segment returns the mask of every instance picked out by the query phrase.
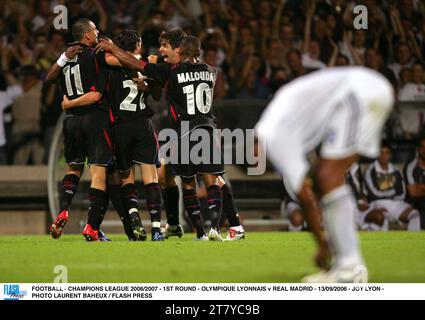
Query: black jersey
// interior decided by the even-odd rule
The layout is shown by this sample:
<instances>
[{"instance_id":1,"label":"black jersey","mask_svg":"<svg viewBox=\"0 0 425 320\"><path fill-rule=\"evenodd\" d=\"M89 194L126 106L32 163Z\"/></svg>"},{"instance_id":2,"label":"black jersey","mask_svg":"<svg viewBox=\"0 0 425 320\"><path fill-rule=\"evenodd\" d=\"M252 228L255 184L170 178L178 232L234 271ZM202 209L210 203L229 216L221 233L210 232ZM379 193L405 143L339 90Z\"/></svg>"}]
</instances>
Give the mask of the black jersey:
<instances>
[{"instance_id":1,"label":"black jersey","mask_svg":"<svg viewBox=\"0 0 425 320\"><path fill-rule=\"evenodd\" d=\"M110 68L108 73L107 98L110 110L110 115L111 121L121 123L130 121L141 117L150 118L154 113L151 108L147 105L145 99L147 93L138 91L136 83L131 79L139 77L138 76L137 72L122 68Z\"/></svg>"},{"instance_id":2,"label":"black jersey","mask_svg":"<svg viewBox=\"0 0 425 320\"><path fill-rule=\"evenodd\" d=\"M106 67L105 52L101 52L97 55L94 49L82 44L78 44L83 47L82 53L78 54L75 58L68 61L62 70L60 77L60 81L63 92L67 95L68 99L72 100L92 91L97 91L103 94L106 86L106 72L101 72L101 67ZM108 111L108 109L103 99L94 106L92 105L67 109L65 114L80 114L88 112L96 108L104 111Z\"/></svg>"},{"instance_id":3,"label":"black jersey","mask_svg":"<svg viewBox=\"0 0 425 320\"><path fill-rule=\"evenodd\" d=\"M425 169L422 168L419 163L418 158L415 158L407 163L404 167L404 177L406 185L421 184L425 184ZM412 203L415 199L410 198L412 197L407 197L408 202Z\"/></svg>"},{"instance_id":4,"label":"black jersey","mask_svg":"<svg viewBox=\"0 0 425 320\"><path fill-rule=\"evenodd\" d=\"M202 126L216 127L216 120L212 108L213 96L213 92L216 79L216 70L210 66L202 62L193 63L184 61L174 65L164 63L162 64L147 64L145 67L145 74L150 77L157 79L164 87L169 105L169 116L172 126L179 128L181 121L189 121L189 131Z\"/></svg>"}]
</instances>

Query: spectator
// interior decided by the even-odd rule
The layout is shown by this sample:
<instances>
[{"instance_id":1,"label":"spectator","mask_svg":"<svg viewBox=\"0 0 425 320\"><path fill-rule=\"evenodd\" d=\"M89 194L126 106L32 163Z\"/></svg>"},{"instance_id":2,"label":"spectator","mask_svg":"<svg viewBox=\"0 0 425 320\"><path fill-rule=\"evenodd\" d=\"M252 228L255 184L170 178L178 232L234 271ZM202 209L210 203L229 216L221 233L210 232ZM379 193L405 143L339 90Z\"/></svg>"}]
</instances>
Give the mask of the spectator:
<instances>
[{"instance_id":1,"label":"spectator","mask_svg":"<svg viewBox=\"0 0 425 320\"><path fill-rule=\"evenodd\" d=\"M418 141L417 148L417 153L416 157L405 165L404 170L404 177L406 182L407 194L407 201L415 208L419 211L420 215L421 225L421 229L425 231L425 137L422 136Z\"/></svg>"},{"instance_id":2,"label":"spectator","mask_svg":"<svg viewBox=\"0 0 425 320\"><path fill-rule=\"evenodd\" d=\"M4 126L4 110L11 105L14 100L15 99L22 94L22 90L19 86L15 84L15 80L13 76L2 73L0 75L0 165L4 165L8 164L8 152L7 148L10 141L7 140L6 132Z\"/></svg>"},{"instance_id":3,"label":"spectator","mask_svg":"<svg viewBox=\"0 0 425 320\"><path fill-rule=\"evenodd\" d=\"M49 84L44 84L42 89L42 93L41 118L40 123L43 141L44 152L43 161L44 164L47 164L52 140L54 131L57 121L61 114L62 110L59 106L61 105L64 93L63 95L59 85L56 83Z\"/></svg>"},{"instance_id":4,"label":"spectator","mask_svg":"<svg viewBox=\"0 0 425 320\"><path fill-rule=\"evenodd\" d=\"M293 49L288 52L287 58L290 70L290 74L287 80L291 81L295 79L296 78L309 73L316 70L309 68L305 68L302 64L302 60L301 53L298 49Z\"/></svg>"},{"instance_id":5,"label":"spectator","mask_svg":"<svg viewBox=\"0 0 425 320\"><path fill-rule=\"evenodd\" d=\"M389 67L397 77L398 77L402 68L411 68L413 64L413 59L412 55L411 50L407 43L403 42L397 46L396 57L396 62L393 63L389 65Z\"/></svg>"},{"instance_id":6,"label":"spectator","mask_svg":"<svg viewBox=\"0 0 425 320\"><path fill-rule=\"evenodd\" d=\"M14 122L13 125L13 135L14 139L13 143L15 152L14 164L23 165L28 165L31 161L35 164L42 164L43 156L43 148L40 142L41 89L43 85L39 78L39 74L35 67L30 65L22 67L20 71L21 85L23 94L14 101L12 108Z\"/></svg>"},{"instance_id":7,"label":"spectator","mask_svg":"<svg viewBox=\"0 0 425 320\"><path fill-rule=\"evenodd\" d=\"M380 54L377 49L373 48L369 48L366 50L365 59L365 66L374 70L384 75L393 86L396 89L398 85L396 76L394 75L393 71L385 66L381 55Z\"/></svg>"},{"instance_id":8,"label":"spectator","mask_svg":"<svg viewBox=\"0 0 425 320\"><path fill-rule=\"evenodd\" d=\"M203 60L208 64L217 69L217 75L216 82L214 88L214 100L220 100L226 97L228 88L227 80L225 78L223 71L220 67L217 66L217 62L219 61L217 51L215 48L208 48L202 53L204 54L204 58Z\"/></svg>"},{"instance_id":9,"label":"spectator","mask_svg":"<svg viewBox=\"0 0 425 320\"><path fill-rule=\"evenodd\" d=\"M159 45L158 41L160 34L165 28L165 17L164 12L160 11L155 11L145 20L143 16L138 22L138 33L142 35L142 45L143 43L145 57L152 54L157 54L159 49Z\"/></svg>"},{"instance_id":10,"label":"spectator","mask_svg":"<svg viewBox=\"0 0 425 320\"><path fill-rule=\"evenodd\" d=\"M348 57L342 54L340 54L336 57L335 66L347 66L349 65L349 61Z\"/></svg>"},{"instance_id":11,"label":"spectator","mask_svg":"<svg viewBox=\"0 0 425 320\"><path fill-rule=\"evenodd\" d=\"M366 39L364 30L356 30L354 33L354 40L352 31L347 31L344 33L344 37L343 41L340 45L341 53L347 56L349 60L351 65L353 64L360 65L364 65L365 61L366 46L365 45Z\"/></svg>"},{"instance_id":12,"label":"spectator","mask_svg":"<svg viewBox=\"0 0 425 320\"><path fill-rule=\"evenodd\" d=\"M424 68L423 64L419 63L414 63L411 69L412 71L412 80L403 86L400 91L399 98L400 101L425 101L425 81Z\"/></svg>"},{"instance_id":13,"label":"spectator","mask_svg":"<svg viewBox=\"0 0 425 320\"><path fill-rule=\"evenodd\" d=\"M410 68L402 68L400 71L399 77L400 81L400 86L398 87L402 88L407 84L412 82L412 69Z\"/></svg>"}]
</instances>

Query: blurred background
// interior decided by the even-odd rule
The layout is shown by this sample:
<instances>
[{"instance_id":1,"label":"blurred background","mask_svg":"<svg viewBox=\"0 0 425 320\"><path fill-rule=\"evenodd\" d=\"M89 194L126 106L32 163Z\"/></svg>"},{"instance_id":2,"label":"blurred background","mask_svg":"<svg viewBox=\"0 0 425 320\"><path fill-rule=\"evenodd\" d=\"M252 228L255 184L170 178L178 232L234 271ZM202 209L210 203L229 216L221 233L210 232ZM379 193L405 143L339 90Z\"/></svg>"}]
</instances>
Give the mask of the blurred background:
<instances>
[{"instance_id":1,"label":"blurred background","mask_svg":"<svg viewBox=\"0 0 425 320\"><path fill-rule=\"evenodd\" d=\"M423 130L425 106L425 0L378 0L374 1L312 0L118 0L1 0L0 8L0 234L31 233L46 233L52 219L48 199L48 162L50 153L52 186L63 177L64 163L61 153L60 131L56 127L62 112L60 105L63 94L57 84L44 84L43 78L50 67L73 40L68 30L56 30L53 26L55 5L67 6L69 29L77 19L84 17L91 19L102 33L113 39L123 30L128 28L137 30L142 35L145 56L159 52L158 36L163 29L178 27L202 39L204 61L217 68L219 72L214 94L215 106L220 127L251 129L276 91L283 85L312 71L333 66L362 65L380 72L392 83L397 97L397 105L385 128L384 136L393 148L393 161L401 167L415 155L415 140ZM269 165L265 174L257 177L246 176L246 164L227 166L227 176L232 184L241 216L247 229L287 230L287 223L281 206L283 194L280 178ZM68 231L79 232L86 217L88 183L85 179L74 204L73 218ZM368 10L368 30L358 30L353 27L354 5L365 5ZM163 100L153 106L158 111L154 118L159 129L164 125L167 110ZM121 227L112 212L105 224L107 231L120 231Z\"/></svg>"}]
</instances>

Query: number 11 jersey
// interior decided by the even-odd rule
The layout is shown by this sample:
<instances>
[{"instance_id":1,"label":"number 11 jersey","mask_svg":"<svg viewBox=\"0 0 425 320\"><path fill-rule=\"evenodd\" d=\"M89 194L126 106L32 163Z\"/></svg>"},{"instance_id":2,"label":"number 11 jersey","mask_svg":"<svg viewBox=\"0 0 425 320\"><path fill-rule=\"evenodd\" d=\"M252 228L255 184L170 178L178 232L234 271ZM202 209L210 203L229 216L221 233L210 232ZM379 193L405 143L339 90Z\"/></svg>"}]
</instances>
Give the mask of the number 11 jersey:
<instances>
[{"instance_id":1,"label":"number 11 jersey","mask_svg":"<svg viewBox=\"0 0 425 320\"><path fill-rule=\"evenodd\" d=\"M62 70L60 77L61 88L69 100L75 99L85 94L93 91L97 91L104 95L106 83L106 74L104 70L107 66L105 59L105 52L103 51L96 54L95 49L79 43L83 48L81 53L77 55L72 59L68 61ZM66 114L69 115L83 114L96 109L107 113L108 109L103 98L99 102L94 105L71 108L66 110Z\"/></svg>"}]
</instances>

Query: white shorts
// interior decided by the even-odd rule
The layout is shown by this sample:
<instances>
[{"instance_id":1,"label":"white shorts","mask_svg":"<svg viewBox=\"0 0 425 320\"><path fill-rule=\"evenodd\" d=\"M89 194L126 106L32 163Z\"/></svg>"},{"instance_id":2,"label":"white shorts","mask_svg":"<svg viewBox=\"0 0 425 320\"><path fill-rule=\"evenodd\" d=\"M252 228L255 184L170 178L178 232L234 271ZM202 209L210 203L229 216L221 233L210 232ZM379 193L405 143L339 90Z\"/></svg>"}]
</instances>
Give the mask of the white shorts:
<instances>
[{"instance_id":1,"label":"white shorts","mask_svg":"<svg viewBox=\"0 0 425 320\"><path fill-rule=\"evenodd\" d=\"M391 222L396 222L402 224L402 223L399 219L400 215L407 209L408 209L412 208L413 209L411 205L401 200L378 200L371 202L371 206L375 209L384 209L385 211L384 213L387 219Z\"/></svg>"},{"instance_id":2,"label":"white shorts","mask_svg":"<svg viewBox=\"0 0 425 320\"><path fill-rule=\"evenodd\" d=\"M314 149L321 144L321 157L329 159L343 159L355 154L360 154L370 158L378 156L382 128L392 108L394 98L391 84L381 75L366 68L331 68L302 77L292 82L279 91L257 124L256 129L262 145L266 147L267 155L283 177L286 185L298 194L309 167L306 157L307 153Z\"/></svg>"}]
</instances>

